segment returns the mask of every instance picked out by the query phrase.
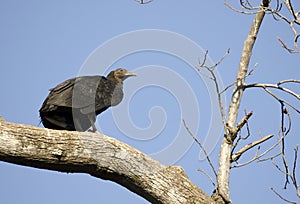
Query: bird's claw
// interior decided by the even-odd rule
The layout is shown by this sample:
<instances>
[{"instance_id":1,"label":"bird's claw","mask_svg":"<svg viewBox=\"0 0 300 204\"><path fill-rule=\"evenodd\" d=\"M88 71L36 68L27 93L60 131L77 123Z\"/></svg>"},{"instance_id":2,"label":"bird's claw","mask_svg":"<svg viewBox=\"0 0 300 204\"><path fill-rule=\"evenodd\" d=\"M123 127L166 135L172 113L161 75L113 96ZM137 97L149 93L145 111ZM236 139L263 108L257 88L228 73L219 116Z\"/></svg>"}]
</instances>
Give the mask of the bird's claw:
<instances>
[{"instance_id":1,"label":"bird's claw","mask_svg":"<svg viewBox=\"0 0 300 204\"><path fill-rule=\"evenodd\" d=\"M86 131L98 134L102 134L97 130L89 129Z\"/></svg>"}]
</instances>

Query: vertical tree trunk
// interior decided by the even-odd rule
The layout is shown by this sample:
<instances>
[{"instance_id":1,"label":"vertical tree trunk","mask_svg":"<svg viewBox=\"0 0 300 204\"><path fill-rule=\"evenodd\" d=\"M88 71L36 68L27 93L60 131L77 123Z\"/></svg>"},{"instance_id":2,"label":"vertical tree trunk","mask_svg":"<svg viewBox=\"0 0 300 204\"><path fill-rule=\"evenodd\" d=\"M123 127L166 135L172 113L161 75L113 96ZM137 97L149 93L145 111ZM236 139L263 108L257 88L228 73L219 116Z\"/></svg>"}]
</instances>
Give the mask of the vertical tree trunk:
<instances>
[{"instance_id":1,"label":"vertical tree trunk","mask_svg":"<svg viewBox=\"0 0 300 204\"><path fill-rule=\"evenodd\" d=\"M236 124L238 113L239 108L243 93L243 87L248 70L250 60L254 44L256 40L259 29L264 17L265 13L264 8L268 7L269 1L263 1L261 6L252 23L250 31L244 43L244 45L237 75L234 90L231 98L226 124L225 134L221 146L219 158L219 167L217 179L218 185L218 193L223 199L227 203L231 203L230 197L229 186L229 178L231 161L231 153L233 142L237 135Z\"/></svg>"}]
</instances>

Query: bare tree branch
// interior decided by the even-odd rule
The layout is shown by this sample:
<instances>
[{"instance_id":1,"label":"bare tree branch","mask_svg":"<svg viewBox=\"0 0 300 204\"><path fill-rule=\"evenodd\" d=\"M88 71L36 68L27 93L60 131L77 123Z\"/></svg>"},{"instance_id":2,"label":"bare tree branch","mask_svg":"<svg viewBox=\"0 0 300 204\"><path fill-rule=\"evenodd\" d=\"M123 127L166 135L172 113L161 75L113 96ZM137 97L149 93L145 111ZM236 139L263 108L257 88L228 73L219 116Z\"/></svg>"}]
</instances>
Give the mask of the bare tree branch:
<instances>
[{"instance_id":1,"label":"bare tree branch","mask_svg":"<svg viewBox=\"0 0 300 204\"><path fill-rule=\"evenodd\" d=\"M285 49L290 53L292 54L299 53L300 51L298 51L294 49L289 48L278 36L277 38L281 46Z\"/></svg>"},{"instance_id":2,"label":"bare tree branch","mask_svg":"<svg viewBox=\"0 0 300 204\"><path fill-rule=\"evenodd\" d=\"M283 138L282 136L281 138L279 138L277 142L263 152L259 154L260 146L258 146L258 148L255 154L252 159L251 159L248 161L243 163L239 163L238 165L231 166L231 168L235 168L245 166L255 161L261 162L266 161L272 159L281 155L280 153L274 155L267 158L263 158L262 160L262 156L263 157L273 150L274 148L275 150L275 147L279 146L279 145L281 142Z\"/></svg>"},{"instance_id":3,"label":"bare tree branch","mask_svg":"<svg viewBox=\"0 0 300 204\"><path fill-rule=\"evenodd\" d=\"M198 168L198 171L204 174L210 181L215 188L216 186L216 185L211 176L204 170L200 168Z\"/></svg>"},{"instance_id":4,"label":"bare tree branch","mask_svg":"<svg viewBox=\"0 0 300 204\"><path fill-rule=\"evenodd\" d=\"M283 173L287 177L284 187L285 190L287 188L287 184L289 184L288 179L288 178L291 179L292 183L293 186L296 192L296 194L300 199L300 186L298 184L296 174L297 159L298 153L298 144L297 144L294 150L294 158L292 170L291 172L290 169L286 161L284 164L284 169L282 169L279 165L274 162L271 163L276 167L276 168L279 172ZM282 154L281 152L281 156L285 158L285 154ZM276 191L275 194L277 195Z\"/></svg>"},{"instance_id":5,"label":"bare tree branch","mask_svg":"<svg viewBox=\"0 0 300 204\"><path fill-rule=\"evenodd\" d=\"M285 107L283 103L281 103L281 124L280 131L283 138L281 144L281 154L283 163L285 168L286 176L286 180L285 184L284 189L286 189L286 187L289 182L289 176L288 178L289 171L288 164L286 160L285 151L285 138L288 134L290 130L291 126L291 121L290 117L289 112ZM288 119L289 123L288 128L286 131L285 122L285 115L288 115Z\"/></svg>"},{"instance_id":6,"label":"bare tree branch","mask_svg":"<svg viewBox=\"0 0 300 204\"><path fill-rule=\"evenodd\" d=\"M0 121L0 160L11 163L33 167L71 173L86 173L98 178L114 181L145 198L150 202L157 204L174 203L182 204L183 203L215 203L213 200L189 180L181 167L171 166L165 166L139 151L113 138L100 134L85 132L61 131L16 124Z\"/></svg>"},{"instance_id":7,"label":"bare tree branch","mask_svg":"<svg viewBox=\"0 0 300 204\"><path fill-rule=\"evenodd\" d=\"M257 11L259 7L254 7L251 5L250 5L249 1L246 1L249 6L247 6L247 5L242 2L244 1L240 1L240 5L242 6L242 9L237 9L235 8L225 0L224 3L225 7L226 5L227 7L235 12L249 15L257 14L258 11Z\"/></svg>"},{"instance_id":8,"label":"bare tree branch","mask_svg":"<svg viewBox=\"0 0 300 204\"><path fill-rule=\"evenodd\" d=\"M295 179L296 177L296 172L295 174L296 170L297 161L298 149L298 144L297 144L295 149L294 150L295 153L294 154L293 171L293 175L292 175ZM295 181L295 186L298 186L296 182Z\"/></svg>"},{"instance_id":9,"label":"bare tree branch","mask_svg":"<svg viewBox=\"0 0 300 204\"><path fill-rule=\"evenodd\" d=\"M287 80L283 80L277 83L278 87L279 86L286 83L300 83L300 80L292 79L285 79Z\"/></svg>"},{"instance_id":10,"label":"bare tree branch","mask_svg":"<svg viewBox=\"0 0 300 204\"><path fill-rule=\"evenodd\" d=\"M271 88L279 90L289 94L299 100L300 100L300 94L298 94L292 91L291 90L280 86L281 84L290 83L300 83L300 80L292 79L288 79L290 80L285 80L281 81L276 84L252 84L244 85L242 88L244 89L256 87L264 89L270 95L281 104L285 104L291 108L295 111L300 114L300 110L295 107L295 106L284 100L279 97L268 89L269 88Z\"/></svg>"},{"instance_id":11,"label":"bare tree branch","mask_svg":"<svg viewBox=\"0 0 300 204\"><path fill-rule=\"evenodd\" d=\"M300 198L300 185L297 184L296 169L297 164L298 148L298 144L297 144L295 149L293 150L295 151L294 155L293 170L291 177L291 178L293 182L294 187L296 191L298 197Z\"/></svg>"},{"instance_id":12,"label":"bare tree branch","mask_svg":"<svg viewBox=\"0 0 300 204\"><path fill-rule=\"evenodd\" d=\"M133 0L136 2L140 4L147 4L152 2L154 0L146 0L148 1L140 0Z\"/></svg>"},{"instance_id":13,"label":"bare tree branch","mask_svg":"<svg viewBox=\"0 0 300 204\"><path fill-rule=\"evenodd\" d=\"M298 43L298 39L300 35L297 30L296 31L295 25L298 26L300 25L300 21L299 12L295 12L295 10L293 6L292 5L290 0L283 0L284 4L291 15L291 17L287 17L283 15L280 11L281 7L279 10L275 9L275 10L270 8L269 10L273 16L275 20L279 20L282 19L287 23L288 23L291 30L294 36L293 43L294 49L288 48L288 47L278 36L278 40L281 46L285 49L290 53L300 53L300 50L297 43ZM275 15L278 17L277 19L275 16Z\"/></svg>"},{"instance_id":14,"label":"bare tree branch","mask_svg":"<svg viewBox=\"0 0 300 204\"><path fill-rule=\"evenodd\" d=\"M246 88L259 87L264 89L268 88L272 88L280 90L289 94L296 98L296 99L300 100L300 94L298 94L294 92L289 89L279 86L284 83L280 82L276 84L259 84L259 83L244 85L245 90ZM300 83L300 80L293 80L294 83ZM286 83L288 82L283 82ZM290 82L292 82L291 80Z\"/></svg>"},{"instance_id":15,"label":"bare tree branch","mask_svg":"<svg viewBox=\"0 0 300 204\"><path fill-rule=\"evenodd\" d=\"M252 116L253 112L251 111L252 112L248 112L237 125L236 132L238 132L242 129L245 124L247 124L248 121L251 116Z\"/></svg>"},{"instance_id":16,"label":"bare tree branch","mask_svg":"<svg viewBox=\"0 0 300 204\"><path fill-rule=\"evenodd\" d=\"M218 98L218 100L221 116L223 124L225 124L225 109L222 102L222 96L223 91L220 90L220 87L216 76L214 71L216 67L220 65L230 52L230 49L228 49L221 59L220 59L212 66L210 66L206 65L207 55L208 55L208 51L205 52L204 58L201 63L201 60L200 59L197 66L195 66L199 73L209 78L214 82ZM203 72L201 72L200 68L204 68L209 72L210 76L206 76Z\"/></svg>"},{"instance_id":17,"label":"bare tree branch","mask_svg":"<svg viewBox=\"0 0 300 204\"><path fill-rule=\"evenodd\" d=\"M288 203L293 204L298 204L296 202L290 201L285 198L282 196L276 191L274 190L276 189L272 188L271 189L279 198Z\"/></svg>"},{"instance_id":18,"label":"bare tree branch","mask_svg":"<svg viewBox=\"0 0 300 204\"><path fill-rule=\"evenodd\" d=\"M300 53L300 50L297 43L298 43L298 39L300 35L295 26L299 26L300 24L300 16L299 18L300 11L296 12L290 0L282 0L282 3L280 0L276 0L275 3L274 8L268 4L267 4L268 0L265 0L264 5L266 5L268 5L263 8L265 13L267 14L271 14L276 21L283 20L288 24L294 36L293 43L294 48L289 48L278 36L278 40L281 46L285 49L290 53ZM240 3L241 9L236 8L230 4L225 0L224 3L228 8L236 12L249 15L257 14L260 10L260 6L254 6L247 0L240 0ZM281 13L282 7L283 3L291 16L286 16Z\"/></svg>"},{"instance_id":19,"label":"bare tree branch","mask_svg":"<svg viewBox=\"0 0 300 204\"><path fill-rule=\"evenodd\" d=\"M245 140L249 138L247 137L250 137L250 130L248 120L246 122L246 126L247 134L244 138L242 135L242 131L239 131L238 135L239 134L238 140L237 138L236 141L233 146L231 153L231 156L235 150L235 149L238 145L241 140ZM247 115L247 113L245 109L244 112L245 110L245 115Z\"/></svg>"},{"instance_id":20,"label":"bare tree branch","mask_svg":"<svg viewBox=\"0 0 300 204\"><path fill-rule=\"evenodd\" d=\"M285 104L291 108L295 111L300 114L300 110L299 110L294 106L288 102L280 98L275 94L268 89L266 88L263 89L274 98L281 104L283 104L281 103Z\"/></svg>"},{"instance_id":21,"label":"bare tree branch","mask_svg":"<svg viewBox=\"0 0 300 204\"><path fill-rule=\"evenodd\" d=\"M260 24L265 14L271 14L277 22L282 19L288 24L294 36L293 45L294 43L294 48L289 48L278 36L278 39L282 47L291 53L300 53L297 43L300 35L296 27L300 25L300 10L296 11L291 2L291 0L275 0L271 6L269 0L262 0L260 6L256 6L251 3L250 0L241 0L239 1L241 9L238 9L230 4L225 0L224 4L232 10L243 14L256 15L255 19L252 25L250 33L245 41L239 68L235 83L231 84L219 93L224 92L234 85L233 94L231 100L225 128L225 137L222 143L220 152L219 171L217 180L219 187L219 191L223 196L221 197L229 198L228 179L229 172L227 168L229 164L228 155L231 155L232 161L237 161L243 153L257 145L273 137L273 135L262 138L262 141L258 140L242 148L238 152L233 153L240 140L243 138L240 131L244 124L248 124L247 119L243 120L236 125L236 121L239 108L240 100L245 89L255 87L261 88L281 104L281 119L280 136L277 142L272 146L261 154L258 153L260 146L252 159L245 163L234 166L235 167L243 166L255 161L262 161L271 160L281 155L284 169L280 169L278 165L276 165L279 170L286 175L286 179L285 188L290 179L295 187L300 198L299 187L296 181L294 184L294 175L289 171L289 167L285 155L285 139L291 128L291 117L289 111L286 107L289 107L300 114L300 110L295 106L277 95L272 91L275 89L288 94L299 101L300 99L300 94L282 85L289 83L300 83L300 80L294 79L289 79L281 81L276 84L250 84L246 85L244 82L246 77L253 73L250 71L247 76L247 71L251 54ZM279 145L280 145L280 152L267 158L261 159L265 155ZM284 5L289 12L286 16L280 12ZM294 163L293 168L293 172L295 172L296 164ZM234 141L239 134L237 141ZM227 198L226 201L231 202Z\"/></svg>"},{"instance_id":22,"label":"bare tree branch","mask_svg":"<svg viewBox=\"0 0 300 204\"><path fill-rule=\"evenodd\" d=\"M234 162L238 160L242 155L244 153L254 147L270 139L275 135L271 134L269 135L268 135L264 137L245 146L239 150L231 156L231 161Z\"/></svg>"}]
</instances>

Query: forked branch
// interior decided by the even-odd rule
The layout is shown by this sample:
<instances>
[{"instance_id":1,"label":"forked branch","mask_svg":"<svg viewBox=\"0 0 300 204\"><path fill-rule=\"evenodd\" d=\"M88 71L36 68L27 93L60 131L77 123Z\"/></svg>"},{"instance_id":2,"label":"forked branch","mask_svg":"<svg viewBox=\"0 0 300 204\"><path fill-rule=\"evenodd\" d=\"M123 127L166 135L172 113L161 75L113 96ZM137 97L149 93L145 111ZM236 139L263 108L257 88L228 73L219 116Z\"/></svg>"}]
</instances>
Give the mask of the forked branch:
<instances>
[{"instance_id":1,"label":"forked branch","mask_svg":"<svg viewBox=\"0 0 300 204\"><path fill-rule=\"evenodd\" d=\"M300 11L296 11L296 10L291 0L276 0L273 6L267 4L268 0L265 0L264 6L265 4L264 10L267 15L268 14L272 15L275 20L277 21L282 20L288 24L290 29L292 32L294 37L293 38L293 47L295 48L289 48L284 41L277 37L280 44L280 45L290 53L300 53L300 50L298 46L298 42L300 35L298 27L300 24ZM251 15L256 14L258 13L260 8L259 6L255 6L248 0L240 0L240 9L236 8L229 3L225 0L224 3L227 7L234 11L239 13ZM288 14L284 15L282 11L283 5L288 12Z\"/></svg>"},{"instance_id":2,"label":"forked branch","mask_svg":"<svg viewBox=\"0 0 300 204\"><path fill-rule=\"evenodd\" d=\"M222 94L225 92L220 89L220 85L218 81L217 77L215 73L215 70L223 61L229 54L230 53L230 49L228 49L224 55L213 65L211 66L206 63L207 61L208 51L205 52L203 60L201 60L199 59L198 65L194 67L199 73L206 77L207 77L213 81L217 94L220 112L223 124L225 125L225 115L226 115L224 106L222 102ZM204 69L209 72L208 75L203 72L202 69Z\"/></svg>"},{"instance_id":3,"label":"forked branch","mask_svg":"<svg viewBox=\"0 0 300 204\"><path fill-rule=\"evenodd\" d=\"M271 135L268 135L245 146L239 150L231 156L231 162L234 162L238 160L242 155L243 154L254 147L272 138L275 135L269 134Z\"/></svg>"},{"instance_id":4,"label":"forked branch","mask_svg":"<svg viewBox=\"0 0 300 204\"><path fill-rule=\"evenodd\" d=\"M261 83L249 84L243 86L244 89L253 88L261 88L265 91L270 95L282 105L284 104L288 106L298 113L300 114L300 110L290 103L276 95L274 92L270 91L270 89L275 89L281 91L290 95L300 101L300 94L297 93L288 88L282 87L283 84L292 83L300 83L300 80L293 79L289 79L287 80L283 80L279 82L276 84L265 84Z\"/></svg>"}]
</instances>

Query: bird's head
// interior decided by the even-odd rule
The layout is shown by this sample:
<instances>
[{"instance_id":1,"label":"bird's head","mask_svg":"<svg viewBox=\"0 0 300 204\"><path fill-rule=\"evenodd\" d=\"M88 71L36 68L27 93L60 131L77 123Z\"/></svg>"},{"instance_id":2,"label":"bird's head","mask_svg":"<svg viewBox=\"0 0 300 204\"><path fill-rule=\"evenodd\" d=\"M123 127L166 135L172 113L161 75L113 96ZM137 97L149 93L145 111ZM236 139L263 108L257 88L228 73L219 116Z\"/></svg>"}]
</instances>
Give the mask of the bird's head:
<instances>
[{"instance_id":1,"label":"bird's head","mask_svg":"<svg viewBox=\"0 0 300 204\"><path fill-rule=\"evenodd\" d=\"M136 76L136 73L133 72L129 72L128 70L121 68L119 68L115 70L110 72L107 77L110 80L114 81L118 83L121 83L122 82L129 77L134 76Z\"/></svg>"}]
</instances>

